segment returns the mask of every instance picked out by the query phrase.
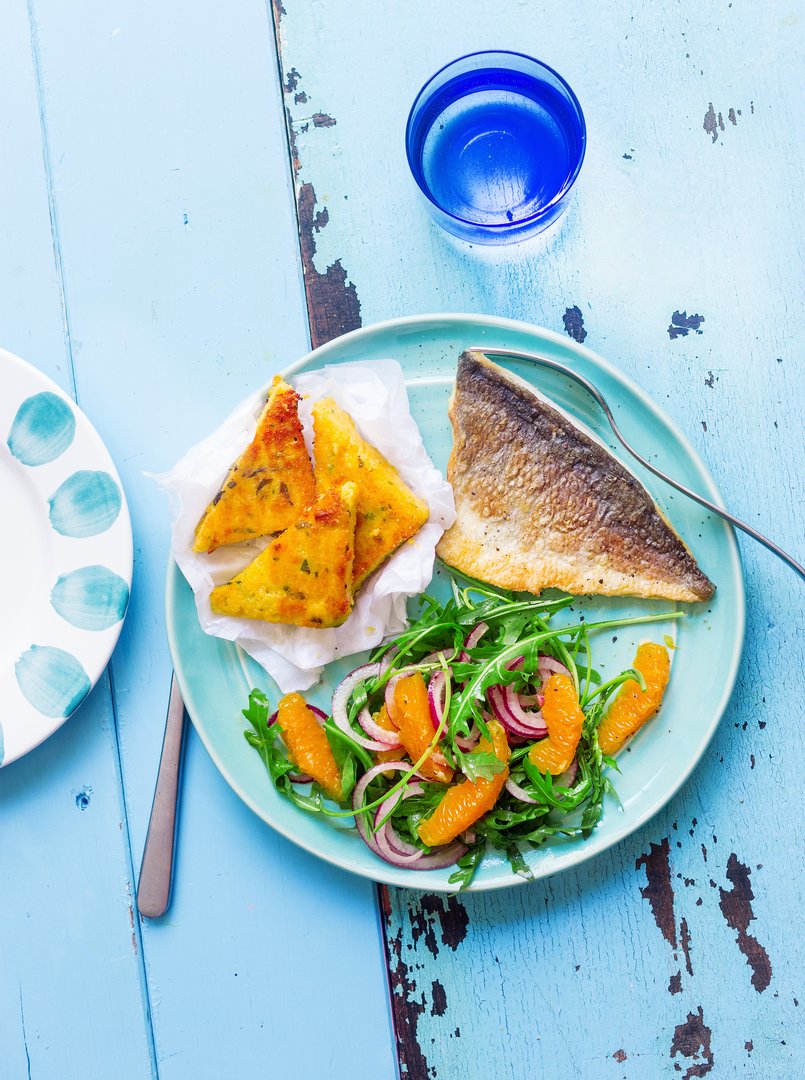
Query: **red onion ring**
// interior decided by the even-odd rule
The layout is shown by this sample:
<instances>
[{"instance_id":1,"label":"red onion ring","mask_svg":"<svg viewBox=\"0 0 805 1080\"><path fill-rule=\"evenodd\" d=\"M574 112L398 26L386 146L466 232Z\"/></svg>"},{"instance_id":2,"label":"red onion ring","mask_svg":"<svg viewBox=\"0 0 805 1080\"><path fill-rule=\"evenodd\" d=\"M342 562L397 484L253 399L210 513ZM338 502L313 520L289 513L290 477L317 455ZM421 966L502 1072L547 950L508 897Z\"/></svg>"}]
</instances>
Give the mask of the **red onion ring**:
<instances>
[{"instance_id":1,"label":"red onion ring","mask_svg":"<svg viewBox=\"0 0 805 1080\"><path fill-rule=\"evenodd\" d=\"M380 742L384 743L386 749L397 749L401 748L401 744L398 734L394 731L390 731L385 729L378 724L371 715L368 708L364 707L358 714L358 721L366 734Z\"/></svg>"},{"instance_id":2,"label":"red onion ring","mask_svg":"<svg viewBox=\"0 0 805 1080\"><path fill-rule=\"evenodd\" d=\"M508 778L504 785L509 792L518 800L529 804L536 804L537 800L533 799L526 791L512 780Z\"/></svg>"},{"instance_id":3,"label":"red onion ring","mask_svg":"<svg viewBox=\"0 0 805 1080\"><path fill-rule=\"evenodd\" d=\"M398 682L403 678L407 676L411 672L402 672L392 676L386 684L384 694L384 701L388 716L393 724L395 688Z\"/></svg>"},{"instance_id":4,"label":"red onion ring","mask_svg":"<svg viewBox=\"0 0 805 1080\"><path fill-rule=\"evenodd\" d=\"M564 674L571 678L569 669L553 657L541 653L538 658L538 673L543 684L551 674Z\"/></svg>"},{"instance_id":5,"label":"red onion ring","mask_svg":"<svg viewBox=\"0 0 805 1080\"><path fill-rule=\"evenodd\" d=\"M456 841L451 844L437 849L427 855L423 853L422 857L412 866L413 869L422 870L428 870L441 869L453 865L465 854L468 849L467 845Z\"/></svg>"},{"instance_id":6,"label":"red onion ring","mask_svg":"<svg viewBox=\"0 0 805 1080\"><path fill-rule=\"evenodd\" d=\"M547 734L547 727L540 712L529 711L523 708L520 697L511 686L503 686L503 693L507 709L522 725L536 729L544 729L543 734Z\"/></svg>"},{"instance_id":7,"label":"red onion ring","mask_svg":"<svg viewBox=\"0 0 805 1080\"><path fill-rule=\"evenodd\" d=\"M366 772L357 783L353 791L353 807L356 811L355 818L356 827L361 837L370 849L379 857L397 867L423 870L438 869L453 865L467 850L467 845L460 843L453 843L428 854L417 848L418 857L396 851L394 846L408 843L394 833L393 838L389 838L387 829L382 841L378 841L379 832L374 834L369 830L363 813L357 812L362 804L364 792L373 779L383 771L398 771L407 772L411 769L402 762L388 762L375 766ZM378 816L385 806L386 813L393 800L400 796L398 792L390 796L378 809L375 820L382 820L382 815ZM407 797L407 793L416 794L409 788L420 785L413 784L404 790L403 797ZM388 822L380 829L385 829Z\"/></svg>"},{"instance_id":8,"label":"red onion ring","mask_svg":"<svg viewBox=\"0 0 805 1080\"><path fill-rule=\"evenodd\" d=\"M458 736L454 738L455 745L461 750L465 752L473 749L477 744L480 738L480 730L475 722L467 737Z\"/></svg>"},{"instance_id":9,"label":"red onion ring","mask_svg":"<svg viewBox=\"0 0 805 1080\"><path fill-rule=\"evenodd\" d=\"M442 722L444 707L446 683L445 671L441 669L431 675L428 685L428 703L434 730L438 730Z\"/></svg>"},{"instance_id":10,"label":"red onion ring","mask_svg":"<svg viewBox=\"0 0 805 1080\"><path fill-rule=\"evenodd\" d=\"M332 701L332 715L335 725L345 734L360 746L371 751L384 751L390 748L387 743L378 739L368 739L356 733L349 724L348 713L348 704L351 693L357 685L366 679L375 677L380 674L382 669L380 664L374 663L360 666L347 675L335 690Z\"/></svg>"},{"instance_id":11,"label":"red onion ring","mask_svg":"<svg viewBox=\"0 0 805 1080\"><path fill-rule=\"evenodd\" d=\"M474 647L489 628L485 622L479 622L473 629L464 641L464 645L459 657L460 662L469 662L471 659L466 651Z\"/></svg>"},{"instance_id":12,"label":"red onion ring","mask_svg":"<svg viewBox=\"0 0 805 1080\"><path fill-rule=\"evenodd\" d=\"M381 763L368 770L355 785L352 796L353 809L358 811L362 804L365 791L374 778L384 772L408 772L410 767L399 761ZM364 814L356 812L355 817L356 828L361 838L372 851L380 857L384 858L379 849L374 836L368 827Z\"/></svg>"},{"instance_id":13,"label":"red onion ring","mask_svg":"<svg viewBox=\"0 0 805 1080\"><path fill-rule=\"evenodd\" d=\"M423 789L421 784L414 782L409 784L400 792L396 792L388 797L377 810L374 818L375 830L374 837L379 847L385 851L385 857L391 856L415 862L425 854L421 849L402 839L395 831L390 821L382 822L385 815L400 802L414 795L421 794Z\"/></svg>"},{"instance_id":14,"label":"red onion ring","mask_svg":"<svg viewBox=\"0 0 805 1080\"><path fill-rule=\"evenodd\" d=\"M514 735L528 739L535 739L544 737L547 733L547 727L539 714L539 723L525 723L514 714L509 706L504 686L492 686L487 692L487 699L494 714L508 732Z\"/></svg>"}]
</instances>

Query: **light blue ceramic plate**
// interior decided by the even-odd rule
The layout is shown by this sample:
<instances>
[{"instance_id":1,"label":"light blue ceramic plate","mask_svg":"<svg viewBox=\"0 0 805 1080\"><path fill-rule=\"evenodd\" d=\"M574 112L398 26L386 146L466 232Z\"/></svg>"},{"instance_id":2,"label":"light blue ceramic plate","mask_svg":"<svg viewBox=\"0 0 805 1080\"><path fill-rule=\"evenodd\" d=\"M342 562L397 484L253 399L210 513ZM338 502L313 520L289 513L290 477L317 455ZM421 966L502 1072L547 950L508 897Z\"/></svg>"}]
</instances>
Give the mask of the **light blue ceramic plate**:
<instances>
[{"instance_id":1,"label":"light blue ceramic plate","mask_svg":"<svg viewBox=\"0 0 805 1080\"><path fill-rule=\"evenodd\" d=\"M718 587L714 601L705 605L689 605L685 621L652 625L651 638L662 641L665 633L677 639L671 683L660 716L635 739L622 761L623 775L616 779L623 809L612 802L595 834L586 841L553 844L525 855L535 877L546 876L583 861L621 840L655 814L685 782L709 743L733 689L744 633L744 589L738 550L730 528L637 467L636 471ZM285 375L340 362L392 357L400 362L406 374L412 411L431 457L440 469L445 467L452 440L446 409L459 353L472 344L536 351L570 365L596 383L612 405L626 437L673 476L716 501L720 498L707 471L686 439L641 390L594 353L552 332L506 320L472 315L433 315L401 319L361 329L320 348L286 370ZM167 620L174 663L191 718L217 766L239 796L270 825L306 849L339 866L377 881L431 891L452 891L447 881L451 871L414 872L394 868L372 855L353 830L298 811L275 793L258 755L244 742L241 712L251 686L261 686L275 701L278 693L264 671L231 644L201 633L190 589L174 565L167 576ZM623 456L595 405L574 382L522 362L510 367L594 430L619 457ZM648 636L638 627L595 641L593 654L599 670L615 673L630 664L637 644ZM577 602L587 618L672 609L674 605L649 601L599 598ZM492 854L485 859L471 888L481 890L523 883L504 858ZM363 659L362 655L328 668L326 681L308 696L325 709L335 683Z\"/></svg>"},{"instance_id":2,"label":"light blue ceramic plate","mask_svg":"<svg viewBox=\"0 0 805 1080\"><path fill-rule=\"evenodd\" d=\"M18 357L0 349L0 504L3 524L0 530L0 569L2 573L3 617L0 621L0 764L8 764L46 739L78 707L102 673L116 643L128 602L132 570L132 536L128 511L120 480L105 446L86 417L55 383Z\"/></svg>"}]
</instances>

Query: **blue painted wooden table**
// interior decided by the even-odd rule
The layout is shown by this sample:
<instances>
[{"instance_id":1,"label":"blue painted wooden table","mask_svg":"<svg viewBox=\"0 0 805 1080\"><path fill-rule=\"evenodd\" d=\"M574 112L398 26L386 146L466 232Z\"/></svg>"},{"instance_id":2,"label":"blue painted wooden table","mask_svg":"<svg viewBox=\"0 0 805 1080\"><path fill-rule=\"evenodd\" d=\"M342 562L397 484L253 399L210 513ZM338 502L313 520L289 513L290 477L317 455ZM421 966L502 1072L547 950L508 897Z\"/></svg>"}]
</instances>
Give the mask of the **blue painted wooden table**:
<instances>
[{"instance_id":1,"label":"blue painted wooden table","mask_svg":"<svg viewBox=\"0 0 805 1080\"><path fill-rule=\"evenodd\" d=\"M271 832L230 792L192 732L188 742L174 903L163 920L140 922L132 900L153 791L170 676L162 607L169 523L146 470L163 470L253 387L314 344L376 319L427 311L466 310L511 316L564 331L608 357L652 394L694 442L733 510L802 555L802 139L802 13L794 3L544 3L505 0L493 10L478 0L393 4L369 0L204 2L0 0L0 344L40 367L76 397L109 445L124 479L134 520L136 563L131 609L109 671L79 712L39 750L0 772L0 1074L4 1079L196 1080L305 1075L338 1078L429 1077L796 1077L803 1069L801 898L803 829L802 586L760 548L742 542L750 611L744 662L733 701L707 754L686 787L654 821L582 869L508 892L449 899L375 887L320 864ZM429 222L405 167L402 136L407 107L423 79L453 56L490 46L519 48L555 65L579 93L589 124L589 151L577 197L552 243L488 253L454 244Z\"/></svg>"}]
</instances>

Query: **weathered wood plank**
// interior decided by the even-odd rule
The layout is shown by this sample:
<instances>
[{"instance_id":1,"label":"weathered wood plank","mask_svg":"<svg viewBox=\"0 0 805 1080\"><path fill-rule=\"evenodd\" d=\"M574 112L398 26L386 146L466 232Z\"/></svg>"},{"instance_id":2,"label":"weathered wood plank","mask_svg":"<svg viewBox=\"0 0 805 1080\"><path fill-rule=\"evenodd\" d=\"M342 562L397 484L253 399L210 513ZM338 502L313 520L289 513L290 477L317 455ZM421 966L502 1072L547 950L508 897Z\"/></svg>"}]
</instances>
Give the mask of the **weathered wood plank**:
<instances>
[{"instance_id":1,"label":"weathered wood plank","mask_svg":"<svg viewBox=\"0 0 805 1080\"><path fill-rule=\"evenodd\" d=\"M792 305L802 294L802 233L796 200L803 180L802 146L792 144L801 34L796 16L784 4L652 5L551 4L539 10L515 2L495 9L495 41L538 55L567 75L587 113L591 143L577 200L553 240L498 252L470 251L442 234L428 219L405 165L403 133L408 106L423 79L450 58L488 45L489 5L452 2L390 9L366 1L310 5L285 0L281 28L284 82L297 170L301 229L314 239L305 273L316 280L336 266L344 269L339 302L366 322L421 310L477 310L517 317L565 331L609 357L640 382L678 422L710 465L729 505L794 550L801 544L801 393ZM801 601L795 581L761 549L743 544L750 608L746 657L735 699L705 760L684 790L648 827L591 865L529 888L450 901L393 890L384 896L393 1007L403 1074L416 1079L474 1073L517 1078L561 1067L568 1075L642 1077L752 1073L787 1076L804 1054L796 986L803 946L787 915L797 902L790 867L801 845L801 773L791 765L802 750L802 707L778 672L801 668Z\"/></svg>"},{"instance_id":2,"label":"weathered wood plank","mask_svg":"<svg viewBox=\"0 0 805 1080\"><path fill-rule=\"evenodd\" d=\"M104 677L77 714L45 745L0 771L0 853L3 867L0 902L0 1072L5 1077L64 1078L69 1062L80 1062L83 1076L113 1076L121 1059L129 1064L132 1076L147 1077L152 1071L150 1027L142 984L139 933L133 919L130 852L121 793L115 720L108 678ZM56 380L68 393L74 390L71 337L61 275L59 222L54 197L50 132L35 12L20 2L0 4L0 242L0 345L24 357ZM8 506L4 508L4 528L13 527Z\"/></svg>"},{"instance_id":3,"label":"weathered wood plank","mask_svg":"<svg viewBox=\"0 0 805 1080\"><path fill-rule=\"evenodd\" d=\"M64 281L79 395L118 462L133 512L136 558L132 603L113 666L125 800L118 780L111 788L88 769L71 783L94 788L87 814L68 806L73 830L99 818L117 833L123 805L129 813L135 867L143 847L171 676L162 615L169 526L164 501L143 470L162 470L223 418L234 403L309 346L271 20L262 1L246 0L236 5L86 3L78 7L37 0L36 10ZM188 742L174 899L167 917L141 928L157 1069L161 1078L288 1075L302 1063L312 1074L340 1078L354 1075L356 1044L372 1076L386 1076L393 1066L373 887L320 865L266 828L230 791L191 732ZM117 884L127 957L110 946L101 925L96 946L89 917L111 901L102 889L90 904L85 897L114 870L107 843L93 836L75 858L100 862L65 908L71 920L80 900L87 905L85 946L104 975L86 1001L77 992L63 1022L74 1021L74 1040L106 1037L91 1076L145 1076L151 1067L135 1054L136 1026L118 1036L119 1012L133 995L141 1015L137 978L122 971L132 956L129 907L133 885L129 866L121 868ZM59 957L56 1001L76 987L65 969L85 962L59 914L70 884L48 892L48 869L25 866L30 886L46 896L36 925L49 913L53 925L45 939ZM70 1063L95 1060L54 1043L54 1058L63 1077ZM17 1037L19 1006L13 984L6 1014ZM27 1038L46 1031L40 1017L31 1019L26 1001ZM60 735L36 760L56 760ZM24 259L26 230L19 230L16 259ZM42 778L55 801L59 787L46 772ZM35 325L35 300L30 296L24 314ZM13 795L23 815L23 784ZM37 980L43 1008L49 986ZM128 988L109 986L116 972ZM75 739L77 720L63 734Z\"/></svg>"}]
</instances>

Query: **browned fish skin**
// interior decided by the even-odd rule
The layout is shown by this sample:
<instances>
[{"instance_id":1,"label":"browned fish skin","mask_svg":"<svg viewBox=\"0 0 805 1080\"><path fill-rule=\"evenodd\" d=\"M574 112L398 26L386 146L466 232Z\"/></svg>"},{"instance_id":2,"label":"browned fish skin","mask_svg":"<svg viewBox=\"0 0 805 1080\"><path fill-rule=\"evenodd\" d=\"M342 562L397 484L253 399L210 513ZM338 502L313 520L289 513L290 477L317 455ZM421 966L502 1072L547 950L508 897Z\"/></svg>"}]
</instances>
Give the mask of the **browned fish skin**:
<instances>
[{"instance_id":1,"label":"browned fish skin","mask_svg":"<svg viewBox=\"0 0 805 1080\"><path fill-rule=\"evenodd\" d=\"M460 570L498 586L535 592L550 586L571 592L658 597L683 601L704 600L713 596L714 588L637 479L596 441L486 358L465 351L459 360L455 393L450 408L455 440L448 467L458 513L457 523L444 535L437 550L442 559Z\"/></svg>"}]
</instances>

